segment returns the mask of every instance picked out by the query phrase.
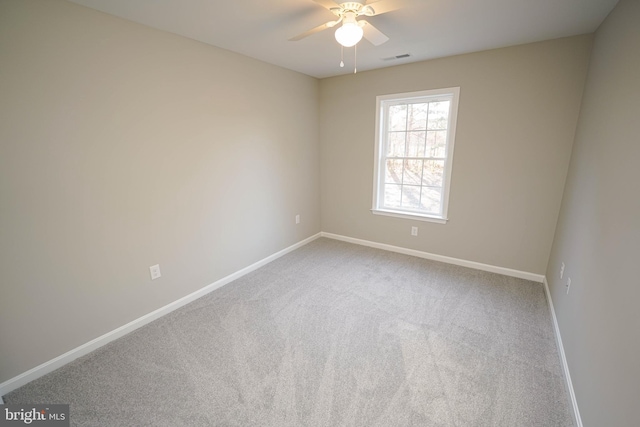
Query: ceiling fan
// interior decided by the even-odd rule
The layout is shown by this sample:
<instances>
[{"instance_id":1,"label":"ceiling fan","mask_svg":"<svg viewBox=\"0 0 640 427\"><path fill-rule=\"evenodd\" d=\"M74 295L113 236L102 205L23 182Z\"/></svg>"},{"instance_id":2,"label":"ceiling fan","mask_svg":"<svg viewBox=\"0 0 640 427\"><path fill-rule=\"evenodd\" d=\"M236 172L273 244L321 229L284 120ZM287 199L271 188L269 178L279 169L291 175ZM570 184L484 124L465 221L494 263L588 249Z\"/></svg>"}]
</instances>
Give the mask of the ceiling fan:
<instances>
[{"instance_id":1,"label":"ceiling fan","mask_svg":"<svg viewBox=\"0 0 640 427\"><path fill-rule=\"evenodd\" d=\"M336 40L344 47L350 47L356 45L363 37L376 46L381 45L390 39L371 24L363 19L357 20L358 17L363 16L370 17L396 10L403 6L403 0L372 0L350 1L337 3L332 0L312 0L330 11L337 16L337 20L327 22L288 40L297 41L311 35L329 28L332 28L342 23L335 33Z\"/></svg>"}]
</instances>

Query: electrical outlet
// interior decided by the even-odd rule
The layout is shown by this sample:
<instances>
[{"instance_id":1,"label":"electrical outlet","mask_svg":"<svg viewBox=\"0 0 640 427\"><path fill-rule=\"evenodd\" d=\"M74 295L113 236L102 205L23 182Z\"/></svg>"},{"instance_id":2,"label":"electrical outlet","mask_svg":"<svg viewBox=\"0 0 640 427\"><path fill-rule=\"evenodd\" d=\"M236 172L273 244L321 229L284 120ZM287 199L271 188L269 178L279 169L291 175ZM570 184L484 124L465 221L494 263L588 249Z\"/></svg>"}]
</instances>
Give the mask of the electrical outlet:
<instances>
[{"instance_id":1,"label":"electrical outlet","mask_svg":"<svg viewBox=\"0 0 640 427\"><path fill-rule=\"evenodd\" d=\"M560 277L562 280L563 276L565 270L565 266L564 262L562 262L560 272Z\"/></svg>"},{"instance_id":2,"label":"electrical outlet","mask_svg":"<svg viewBox=\"0 0 640 427\"><path fill-rule=\"evenodd\" d=\"M153 280L157 279L157 278L161 277L160 267L159 264L157 264L149 267L151 278Z\"/></svg>"},{"instance_id":3,"label":"electrical outlet","mask_svg":"<svg viewBox=\"0 0 640 427\"><path fill-rule=\"evenodd\" d=\"M566 294L569 294L569 292L571 284L571 278L569 277L567 282L566 289Z\"/></svg>"},{"instance_id":4,"label":"electrical outlet","mask_svg":"<svg viewBox=\"0 0 640 427\"><path fill-rule=\"evenodd\" d=\"M300 224L300 216L298 213L295 217L295 222L296 224Z\"/></svg>"},{"instance_id":5,"label":"electrical outlet","mask_svg":"<svg viewBox=\"0 0 640 427\"><path fill-rule=\"evenodd\" d=\"M418 236L418 228L419 227L413 226L411 228L411 235L414 236Z\"/></svg>"}]
</instances>

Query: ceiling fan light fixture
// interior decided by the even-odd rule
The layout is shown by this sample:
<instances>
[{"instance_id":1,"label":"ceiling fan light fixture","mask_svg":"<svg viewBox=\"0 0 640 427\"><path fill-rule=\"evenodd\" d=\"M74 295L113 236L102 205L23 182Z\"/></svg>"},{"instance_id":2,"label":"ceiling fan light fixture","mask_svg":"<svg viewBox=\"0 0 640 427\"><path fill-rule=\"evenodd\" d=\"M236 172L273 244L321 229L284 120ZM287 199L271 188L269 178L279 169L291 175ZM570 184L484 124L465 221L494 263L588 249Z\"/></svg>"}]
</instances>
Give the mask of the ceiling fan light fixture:
<instances>
[{"instance_id":1,"label":"ceiling fan light fixture","mask_svg":"<svg viewBox=\"0 0 640 427\"><path fill-rule=\"evenodd\" d=\"M343 25L335 31L335 36L336 40L344 47L351 47L355 45L362 39L363 35L363 30L358 23L355 18L355 14L351 12L346 14Z\"/></svg>"}]
</instances>

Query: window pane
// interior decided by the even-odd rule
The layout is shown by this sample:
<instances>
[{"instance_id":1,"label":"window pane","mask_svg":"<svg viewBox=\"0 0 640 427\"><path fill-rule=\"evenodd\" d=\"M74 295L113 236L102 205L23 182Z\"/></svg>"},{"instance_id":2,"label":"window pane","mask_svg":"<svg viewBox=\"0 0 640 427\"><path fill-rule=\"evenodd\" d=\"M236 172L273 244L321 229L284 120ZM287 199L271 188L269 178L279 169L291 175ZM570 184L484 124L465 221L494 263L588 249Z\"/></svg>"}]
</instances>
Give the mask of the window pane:
<instances>
[{"instance_id":1,"label":"window pane","mask_svg":"<svg viewBox=\"0 0 640 427\"><path fill-rule=\"evenodd\" d=\"M425 146L426 132L417 132L407 132L407 157L423 157L425 153Z\"/></svg>"},{"instance_id":2,"label":"window pane","mask_svg":"<svg viewBox=\"0 0 640 427\"><path fill-rule=\"evenodd\" d=\"M429 103L428 120L427 126L429 130L441 129L447 129L448 123L447 123L450 101L442 101L440 102L433 102Z\"/></svg>"},{"instance_id":3,"label":"window pane","mask_svg":"<svg viewBox=\"0 0 640 427\"><path fill-rule=\"evenodd\" d=\"M447 131L436 131L435 145L432 157L442 157L442 158L446 157L446 145Z\"/></svg>"},{"instance_id":4,"label":"window pane","mask_svg":"<svg viewBox=\"0 0 640 427\"><path fill-rule=\"evenodd\" d=\"M404 171L403 184L420 185L422 178L423 160L404 160Z\"/></svg>"},{"instance_id":5,"label":"window pane","mask_svg":"<svg viewBox=\"0 0 640 427\"><path fill-rule=\"evenodd\" d=\"M389 130L394 131L402 131L406 130L407 110L407 104L403 105L395 105L389 107Z\"/></svg>"},{"instance_id":6,"label":"window pane","mask_svg":"<svg viewBox=\"0 0 640 427\"><path fill-rule=\"evenodd\" d=\"M420 198L421 186L412 186L402 185L402 207L407 208L420 208Z\"/></svg>"},{"instance_id":7,"label":"window pane","mask_svg":"<svg viewBox=\"0 0 640 427\"><path fill-rule=\"evenodd\" d=\"M388 132L387 157L401 157L405 156L405 144L406 132Z\"/></svg>"},{"instance_id":8,"label":"window pane","mask_svg":"<svg viewBox=\"0 0 640 427\"><path fill-rule=\"evenodd\" d=\"M435 160L431 161L424 161L423 175L422 180L422 185L428 186L439 187L443 187L444 165L444 161Z\"/></svg>"},{"instance_id":9,"label":"window pane","mask_svg":"<svg viewBox=\"0 0 640 427\"><path fill-rule=\"evenodd\" d=\"M394 207L401 207L401 190L402 186L400 185L389 184L385 184L384 191L385 189L384 196L384 206L393 208Z\"/></svg>"},{"instance_id":10,"label":"window pane","mask_svg":"<svg viewBox=\"0 0 640 427\"><path fill-rule=\"evenodd\" d=\"M441 189L437 188L427 187L422 187L422 194L420 207L427 213L440 215L441 211Z\"/></svg>"},{"instance_id":11,"label":"window pane","mask_svg":"<svg viewBox=\"0 0 640 427\"><path fill-rule=\"evenodd\" d=\"M442 158L446 157L446 143L447 131L428 131L426 138L426 146L425 157L438 157Z\"/></svg>"},{"instance_id":12,"label":"window pane","mask_svg":"<svg viewBox=\"0 0 640 427\"><path fill-rule=\"evenodd\" d=\"M401 184L402 182L403 164L403 160L387 160L386 164L385 183L392 183Z\"/></svg>"},{"instance_id":13,"label":"window pane","mask_svg":"<svg viewBox=\"0 0 640 427\"><path fill-rule=\"evenodd\" d=\"M425 130L427 122L427 115L429 104L427 103L420 103L418 104L410 104L408 112L408 121L407 126L408 130Z\"/></svg>"},{"instance_id":14,"label":"window pane","mask_svg":"<svg viewBox=\"0 0 640 427\"><path fill-rule=\"evenodd\" d=\"M427 132L426 141L426 149L425 156L428 157L434 157L435 152L436 140L436 132L434 131L429 131Z\"/></svg>"}]
</instances>

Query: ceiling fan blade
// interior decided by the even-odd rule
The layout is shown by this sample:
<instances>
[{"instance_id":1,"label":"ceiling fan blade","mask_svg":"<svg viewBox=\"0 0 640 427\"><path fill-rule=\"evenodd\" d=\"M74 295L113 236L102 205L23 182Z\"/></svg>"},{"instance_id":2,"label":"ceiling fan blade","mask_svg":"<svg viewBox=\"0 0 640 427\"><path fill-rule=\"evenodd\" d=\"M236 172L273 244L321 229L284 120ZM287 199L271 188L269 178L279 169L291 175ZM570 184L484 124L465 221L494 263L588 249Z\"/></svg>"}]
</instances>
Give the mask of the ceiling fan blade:
<instances>
[{"instance_id":1,"label":"ceiling fan blade","mask_svg":"<svg viewBox=\"0 0 640 427\"><path fill-rule=\"evenodd\" d=\"M370 1L366 4L371 7L375 12L374 16L397 10L405 6L406 6L406 1L402 0L382 0L373 2Z\"/></svg>"},{"instance_id":2,"label":"ceiling fan blade","mask_svg":"<svg viewBox=\"0 0 640 427\"><path fill-rule=\"evenodd\" d=\"M366 21L361 20L362 24L363 32L364 39L365 38L374 45L378 46L388 41L389 37L384 34L379 30L373 26L373 25Z\"/></svg>"},{"instance_id":3,"label":"ceiling fan blade","mask_svg":"<svg viewBox=\"0 0 640 427\"><path fill-rule=\"evenodd\" d=\"M327 9L338 8L340 7L339 4L338 4L332 0L312 0L315 2L321 5Z\"/></svg>"},{"instance_id":4,"label":"ceiling fan blade","mask_svg":"<svg viewBox=\"0 0 640 427\"><path fill-rule=\"evenodd\" d=\"M289 39L289 41L298 41L311 35L317 33L326 29L334 27L336 25L336 21L330 21L328 22L323 24L319 26L302 33L294 37Z\"/></svg>"}]
</instances>

